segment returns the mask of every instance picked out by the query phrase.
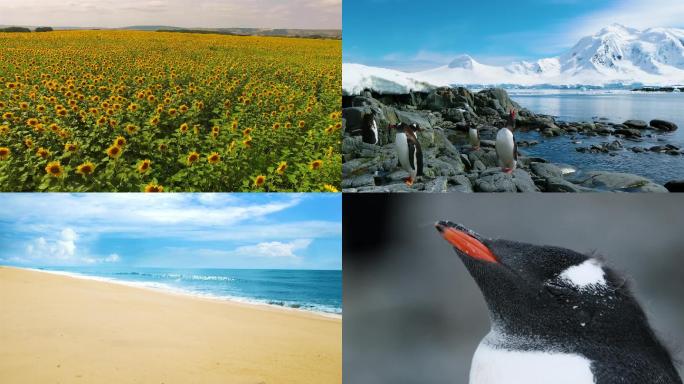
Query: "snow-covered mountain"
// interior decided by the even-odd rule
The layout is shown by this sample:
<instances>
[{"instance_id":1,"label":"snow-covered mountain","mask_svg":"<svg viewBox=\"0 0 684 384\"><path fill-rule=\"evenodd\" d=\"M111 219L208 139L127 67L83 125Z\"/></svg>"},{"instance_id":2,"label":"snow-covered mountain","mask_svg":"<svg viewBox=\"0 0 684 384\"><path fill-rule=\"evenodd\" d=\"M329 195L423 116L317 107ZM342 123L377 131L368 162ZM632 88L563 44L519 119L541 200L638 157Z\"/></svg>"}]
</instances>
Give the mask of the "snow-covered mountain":
<instances>
[{"instance_id":1,"label":"snow-covered mountain","mask_svg":"<svg viewBox=\"0 0 684 384\"><path fill-rule=\"evenodd\" d=\"M542 85L561 86L605 86L611 84L622 84L667 85L684 84L684 29L668 28L651 28L643 31L614 24L591 36L584 37L568 51L557 57L546 58L533 62L521 61L505 66L493 66L480 63L468 55L460 55L447 65L425 71L409 73L355 64L343 64L343 90L349 94L355 94L366 88L371 88L380 92L397 93L424 89L428 86L463 85L509 85L532 86Z\"/></svg>"}]
</instances>

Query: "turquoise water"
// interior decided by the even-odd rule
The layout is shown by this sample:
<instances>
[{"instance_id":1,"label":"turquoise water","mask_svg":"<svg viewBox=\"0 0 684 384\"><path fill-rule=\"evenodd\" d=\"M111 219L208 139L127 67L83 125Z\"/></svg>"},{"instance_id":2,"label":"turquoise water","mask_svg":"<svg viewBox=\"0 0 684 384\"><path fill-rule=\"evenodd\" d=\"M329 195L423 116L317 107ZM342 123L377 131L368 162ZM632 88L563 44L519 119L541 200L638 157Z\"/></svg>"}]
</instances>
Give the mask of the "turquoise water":
<instances>
[{"instance_id":1,"label":"turquoise water","mask_svg":"<svg viewBox=\"0 0 684 384\"><path fill-rule=\"evenodd\" d=\"M144 287L199 296L233 300L279 306L319 312L342 314L342 271L320 270L251 270L229 269L176 269L154 268L121 268L61 267L59 268L38 268L42 270L51 271Z\"/></svg>"},{"instance_id":2,"label":"turquoise water","mask_svg":"<svg viewBox=\"0 0 684 384\"><path fill-rule=\"evenodd\" d=\"M653 130L654 137L646 137L640 142L620 139L627 148L635 146L648 147L670 143L684 148L684 93L646 93L623 91L590 91L584 92L572 90L542 90L540 91L510 91L510 97L524 107L536 113L551 115L562 121L590 121L600 118L605 118L612 122L621 123L628 119L638 119L648 121L655 118L672 121L678 125L679 129L672 133L661 133ZM584 170L602 170L638 174L663 184L670 180L684 178L684 156L674 156L657 153L634 153L629 150L615 151L613 156L606 154L579 153L574 148L578 146L588 147L592 144L615 140L615 137L587 137L579 135L573 139L569 137L546 138L535 132L516 132L517 140L538 140L541 144L521 150L528 155L542 157L554 163L565 163ZM582 144L573 144L572 140L580 140Z\"/></svg>"}]
</instances>

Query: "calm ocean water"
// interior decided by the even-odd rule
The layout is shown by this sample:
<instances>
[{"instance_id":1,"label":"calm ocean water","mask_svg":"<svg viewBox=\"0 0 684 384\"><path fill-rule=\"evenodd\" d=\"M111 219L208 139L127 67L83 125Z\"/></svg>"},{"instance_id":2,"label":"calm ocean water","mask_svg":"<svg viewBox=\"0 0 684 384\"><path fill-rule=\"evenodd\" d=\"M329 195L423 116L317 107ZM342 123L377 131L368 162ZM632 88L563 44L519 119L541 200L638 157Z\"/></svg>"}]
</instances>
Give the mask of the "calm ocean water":
<instances>
[{"instance_id":1,"label":"calm ocean water","mask_svg":"<svg viewBox=\"0 0 684 384\"><path fill-rule=\"evenodd\" d=\"M526 90L522 91L510 90L511 98L523 106L536 113L552 115L563 121L591 121L597 118L606 118L610 121L620 123L628 119L639 119L649 121L656 118L672 121L678 125L679 129L672 133L660 133L654 131L656 137L646 138L640 142L621 140L626 148L635 146L648 147L669 143L684 147L684 93L638 93L627 91L595 91L557 90ZM629 150L617 151L614 155L581 153L574 150L578 146L588 146L614 140L614 137L587 137L580 135L574 139L582 142L574 145L570 137L546 138L535 132L516 132L517 140L538 140L541 144L521 150L529 155L542 157L552 162L569 164L583 170L600 170L631 173L647 177L659 183L664 183L670 180L684 178L684 156L676 156L654 153L634 153Z\"/></svg>"},{"instance_id":2,"label":"calm ocean water","mask_svg":"<svg viewBox=\"0 0 684 384\"><path fill-rule=\"evenodd\" d=\"M273 305L325 313L342 314L342 271L314 270L249 270L227 269L176 269L154 268L125 268L121 269L88 267L60 267L58 268L38 268L43 270L75 275L174 292L207 297Z\"/></svg>"}]
</instances>

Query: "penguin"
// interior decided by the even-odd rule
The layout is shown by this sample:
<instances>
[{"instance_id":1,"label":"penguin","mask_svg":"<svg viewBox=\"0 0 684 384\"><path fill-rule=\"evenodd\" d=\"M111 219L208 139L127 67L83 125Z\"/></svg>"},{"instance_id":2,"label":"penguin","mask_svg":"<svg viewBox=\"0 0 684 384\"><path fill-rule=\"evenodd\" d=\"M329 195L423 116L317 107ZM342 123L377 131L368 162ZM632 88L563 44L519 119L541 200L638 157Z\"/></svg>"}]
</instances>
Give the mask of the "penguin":
<instances>
[{"instance_id":1,"label":"penguin","mask_svg":"<svg viewBox=\"0 0 684 384\"><path fill-rule=\"evenodd\" d=\"M499 130L496 137L495 147L498 160L503 172L511 174L515 170L517 163L517 158L518 154L517 145L514 138L513 132L515 129L515 123L516 111L512 109L507 120L507 125Z\"/></svg>"},{"instance_id":2,"label":"penguin","mask_svg":"<svg viewBox=\"0 0 684 384\"><path fill-rule=\"evenodd\" d=\"M379 136L377 124L375 120L375 111L371 109L371 111L369 114L365 114L362 120L361 128L362 130L362 138L363 142L375 145L377 145L379 140Z\"/></svg>"},{"instance_id":3,"label":"penguin","mask_svg":"<svg viewBox=\"0 0 684 384\"><path fill-rule=\"evenodd\" d=\"M624 279L597 258L559 247L530 245L513 241L487 239L461 225L441 220L436 225L437 232L452 246L479 287L485 299L490 315L491 330L481 341L473 356L469 384L683 384L674 366L672 357L649 326L646 315L630 291Z\"/></svg>"},{"instance_id":4,"label":"penguin","mask_svg":"<svg viewBox=\"0 0 684 384\"><path fill-rule=\"evenodd\" d=\"M480 147L480 142L479 131L476 127L472 126L470 126L468 132L468 136L470 145L471 145L473 150L478 150Z\"/></svg>"},{"instance_id":5,"label":"penguin","mask_svg":"<svg viewBox=\"0 0 684 384\"><path fill-rule=\"evenodd\" d=\"M409 124L400 123L394 127L397 131L395 137L395 146L401 167L409 173L409 177L404 180L408 186L412 186L417 177L423 175L423 157L421 147L415 132L419 131L420 127L416 124Z\"/></svg>"}]
</instances>

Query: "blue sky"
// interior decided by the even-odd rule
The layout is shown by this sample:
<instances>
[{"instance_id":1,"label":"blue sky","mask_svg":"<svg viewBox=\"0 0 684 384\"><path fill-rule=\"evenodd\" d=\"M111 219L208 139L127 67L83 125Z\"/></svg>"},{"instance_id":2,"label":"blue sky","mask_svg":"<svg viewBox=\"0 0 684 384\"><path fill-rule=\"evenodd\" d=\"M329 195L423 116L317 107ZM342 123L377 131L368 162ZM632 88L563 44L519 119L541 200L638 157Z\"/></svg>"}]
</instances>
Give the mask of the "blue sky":
<instances>
[{"instance_id":1,"label":"blue sky","mask_svg":"<svg viewBox=\"0 0 684 384\"><path fill-rule=\"evenodd\" d=\"M22 266L181 267L320 269L341 269L341 194L57 194L5 194L0 194L0 264Z\"/></svg>"},{"instance_id":2,"label":"blue sky","mask_svg":"<svg viewBox=\"0 0 684 384\"><path fill-rule=\"evenodd\" d=\"M684 27L684 1L678 0L524 0L512 1L490 0L485 1L423 0L343 0L343 61L410 71L427 69L446 64L459 54L469 54L482 63L497 65L504 65L516 60L532 60L557 55L572 47L581 37L594 34L604 27L616 23L639 29L654 27Z\"/></svg>"}]
</instances>

